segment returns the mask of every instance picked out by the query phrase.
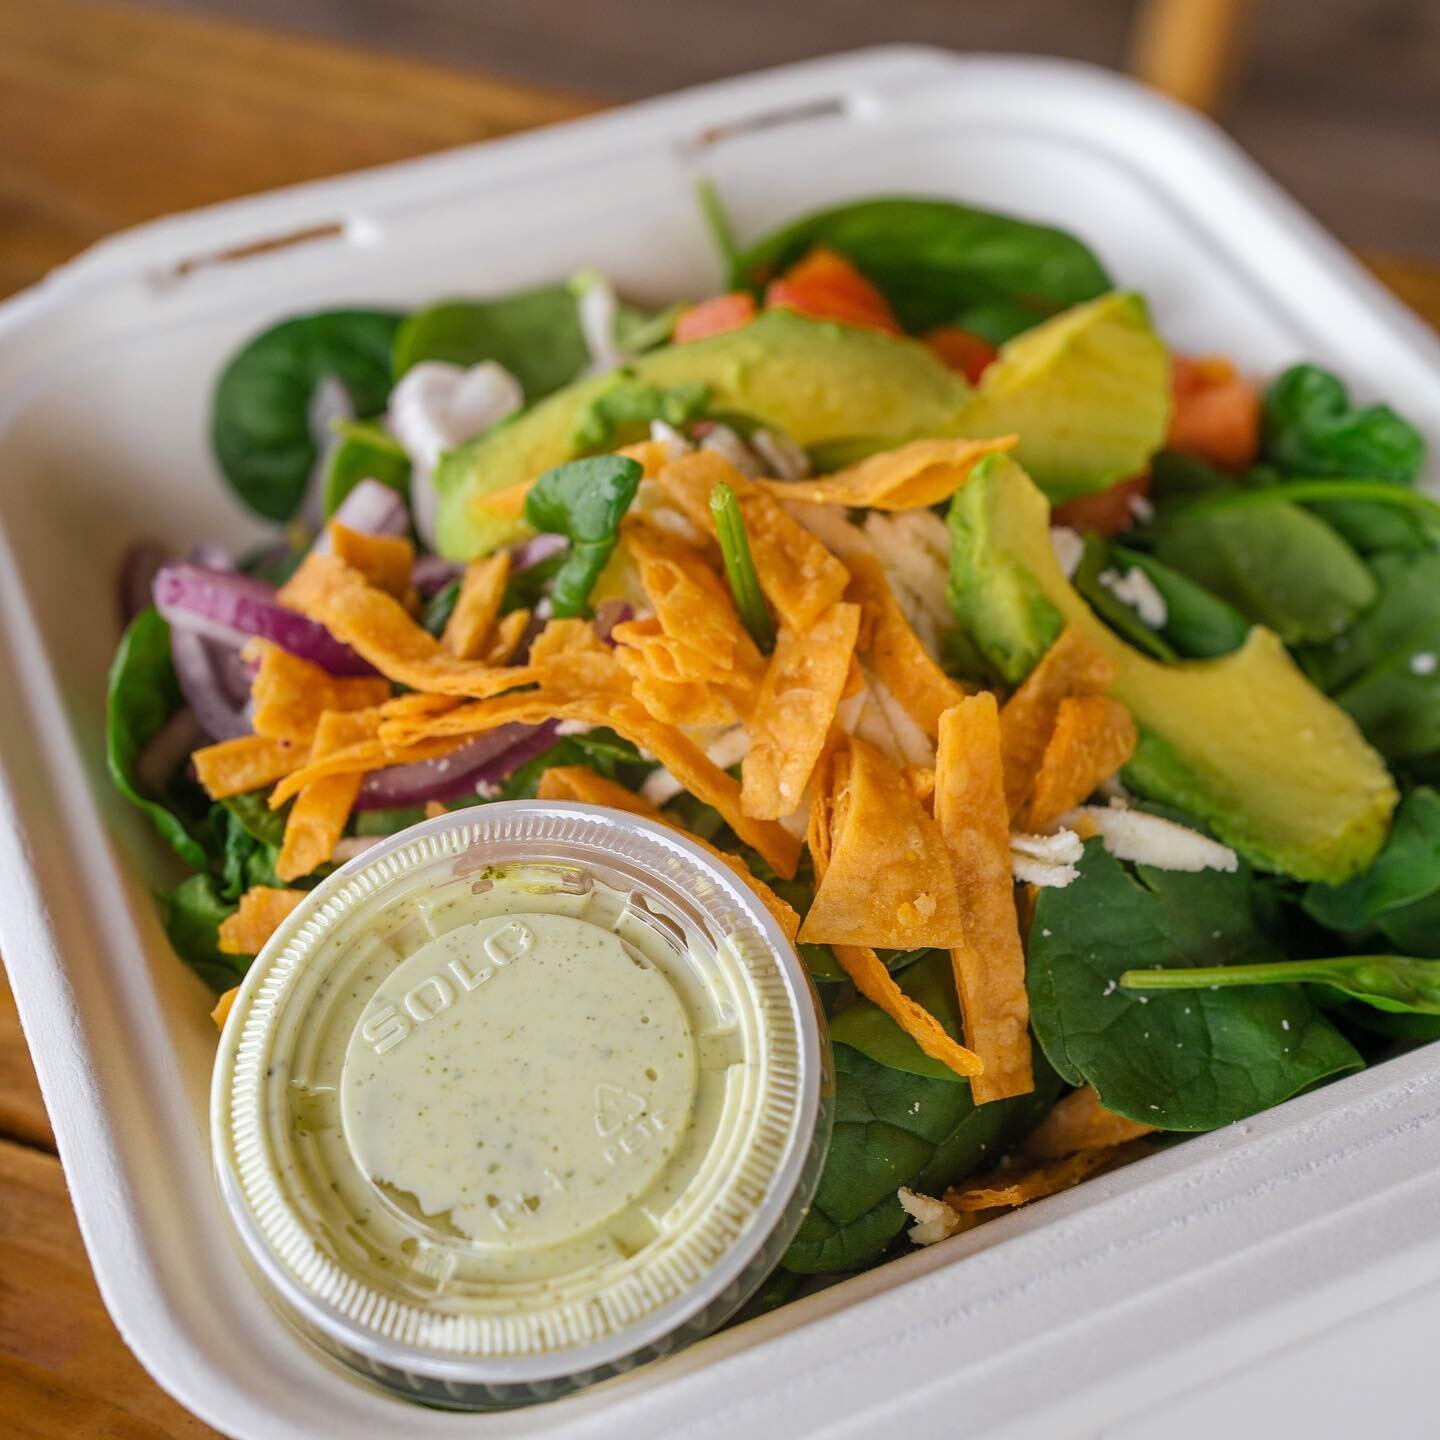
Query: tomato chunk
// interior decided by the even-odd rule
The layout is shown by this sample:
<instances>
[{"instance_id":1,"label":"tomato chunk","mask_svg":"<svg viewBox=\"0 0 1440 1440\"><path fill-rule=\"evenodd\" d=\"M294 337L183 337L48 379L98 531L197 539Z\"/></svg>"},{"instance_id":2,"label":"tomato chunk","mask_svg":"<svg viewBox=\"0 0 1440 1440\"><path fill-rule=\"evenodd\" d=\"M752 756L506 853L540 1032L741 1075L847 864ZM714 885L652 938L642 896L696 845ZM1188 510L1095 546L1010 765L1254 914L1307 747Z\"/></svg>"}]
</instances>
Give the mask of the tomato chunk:
<instances>
[{"instance_id":1,"label":"tomato chunk","mask_svg":"<svg viewBox=\"0 0 1440 1440\"><path fill-rule=\"evenodd\" d=\"M1052 525L1065 526L1083 533L1092 533L1108 537L1129 529L1137 518L1133 501L1145 499L1150 487L1150 476L1147 472L1100 491L1075 497L1054 508L1052 512Z\"/></svg>"},{"instance_id":2,"label":"tomato chunk","mask_svg":"<svg viewBox=\"0 0 1440 1440\"><path fill-rule=\"evenodd\" d=\"M1174 409L1167 439L1168 448L1200 458L1226 469L1244 469L1255 462L1259 449L1261 402L1259 387L1238 374L1232 363L1221 357L1190 358L1177 356L1173 360Z\"/></svg>"},{"instance_id":3,"label":"tomato chunk","mask_svg":"<svg viewBox=\"0 0 1440 1440\"><path fill-rule=\"evenodd\" d=\"M925 333L922 338L948 368L963 374L972 384L977 383L984 370L997 358L997 349L980 336L956 326L939 326Z\"/></svg>"},{"instance_id":4,"label":"tomato chunk","mask_svg":"<svg viewBox=\"0 0 1440 1440\"><path fill-rule=\"evenodd\" d=\"M896 334L904 333L883 295L841 254L818 246L769 285L765 297L767 307L792 309L808 316Z\"/></svg>"},{"instance_id":5,"label":"tomato chunk","mask_svg":"<svg viewBox=\"0 0 1440 1440\"><path fill-rule=\"evenodd\" d=\"M684 343L741 328L756 317L757 307L753 297L745 292L732 292L713 297L686 308L677 317L672 334L672 340L677 343Z\"/></svg>"}]
</instances>

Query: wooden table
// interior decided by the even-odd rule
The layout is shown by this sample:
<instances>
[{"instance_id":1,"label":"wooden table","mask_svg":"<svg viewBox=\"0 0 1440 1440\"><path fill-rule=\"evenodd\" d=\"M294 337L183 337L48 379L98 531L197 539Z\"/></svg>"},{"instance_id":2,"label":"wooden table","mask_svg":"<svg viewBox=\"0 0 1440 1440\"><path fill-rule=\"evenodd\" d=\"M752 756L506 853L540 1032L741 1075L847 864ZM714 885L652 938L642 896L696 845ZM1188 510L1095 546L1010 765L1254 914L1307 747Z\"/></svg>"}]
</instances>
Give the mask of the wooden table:
<instances>
[{"instance_id":1,"label":"wooden table","mask_svg":"<svg viewBox=\"0 0 1440 1440\"><path fill-rule=\"evenodd\" d=\"M0 295L22 288L102 235L163 213L556 121L593 109L582 100L318 42L170 14L73 0L0 0ZM0 1424L6 1435L51 1440L104 1436L122 1440L213 1434L152 1384L123 1346L100 1302L65 1194L64 1180L8 990L0 974ZM1440 324L1440 267L1366 257L1381 278L1431 321Z\"/></svg>"}]
</instances>

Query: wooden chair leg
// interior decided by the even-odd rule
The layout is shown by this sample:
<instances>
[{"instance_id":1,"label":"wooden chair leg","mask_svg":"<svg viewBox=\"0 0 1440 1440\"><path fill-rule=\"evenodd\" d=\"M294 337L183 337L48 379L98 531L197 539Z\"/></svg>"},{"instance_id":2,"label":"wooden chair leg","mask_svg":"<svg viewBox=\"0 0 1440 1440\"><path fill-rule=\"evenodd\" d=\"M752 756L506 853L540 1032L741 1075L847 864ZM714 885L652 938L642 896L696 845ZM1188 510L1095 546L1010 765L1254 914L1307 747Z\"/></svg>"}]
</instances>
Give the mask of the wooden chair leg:
<instances>
[{"instance_id":1,"label":"wooden chair leg","mask_svg":"<svg viewBox=\"0 0 1440 1440\"><path fill-rule=\"evenodd\" d=\"M1243 46L1253 0L1142 0L1131 37L1130 70L1138 79L1175 99L1207 113L1214 113L1223 103Z\"/></svg>"}]
</instances>

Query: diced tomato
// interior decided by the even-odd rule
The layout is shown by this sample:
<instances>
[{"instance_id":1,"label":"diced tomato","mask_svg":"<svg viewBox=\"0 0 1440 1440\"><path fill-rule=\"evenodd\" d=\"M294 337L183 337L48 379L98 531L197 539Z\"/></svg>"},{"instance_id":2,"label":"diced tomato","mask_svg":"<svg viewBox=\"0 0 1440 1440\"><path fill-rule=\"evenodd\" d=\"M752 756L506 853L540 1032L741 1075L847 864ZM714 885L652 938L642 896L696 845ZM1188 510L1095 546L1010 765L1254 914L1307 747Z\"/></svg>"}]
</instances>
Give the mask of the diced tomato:
<instances>
[{"instance_id":1,"label":"diced tomato","mask_svg":"<svg viewBox=\"0 0 1440 1440\"><path fill-rule=\"evenodd\" d=\"M1052 511L1052 524L1071 528L1082 533L1093 533L1103 536L1113 536L1131 527L1136 519L1132 501L1146 497L1150 486L1150 476L1147 472L1101 491L1076 497L1061 504Z\"/></svg>"},{"instance_id":2,"label":"diced tomato","mask_svg":"<svg viewBox=\"0 0 1440 1440\"><path fill-rule=\"evenodd\" d=\"M1258 386L1237 373L1232 363L1221 357L1189 358L1178 356L1173 357L1174 408L1167 440L1168 447L1227 469L1242 469L1254 463L1259 451L1261 400Z\"/></svg>"},{"instance_id":3,"label":"diced tomato","mask_svg":"<svg viewBox=\"0 0 1440 1440\"><path fill-rule=\"evenodd\" d=\"M815 248L768 286L765 297L768 308L788 308L812 317L898 334L904 333L882 294L844 256L823 248Z\"/></svg>"},{"instance_id":4,"label":"diced tomato","mask_svg":"<svg viewBox=\"0 0 1440 1440\"><path fill-rule=\"evenodd\" d=\"M713 297L686 308L677 317L672 334L673 342L680 343L701 339L740 328L754 319L757 313L757 306L752 296L745 292L732 292Z\"/></svg>"},{"instance_id":5,"label":"diced tomato","mask_svg":"<svg viewBox=\"0 0 1440 1440\"><path fill-rule=\"evenodd\" d=\"M939 326L927 332L922 338L924 342L948 368L963 374L972 384L977 383L982 373L997 357L997 349L980 336L956 326Z\"/></svg>"}]
</instances>

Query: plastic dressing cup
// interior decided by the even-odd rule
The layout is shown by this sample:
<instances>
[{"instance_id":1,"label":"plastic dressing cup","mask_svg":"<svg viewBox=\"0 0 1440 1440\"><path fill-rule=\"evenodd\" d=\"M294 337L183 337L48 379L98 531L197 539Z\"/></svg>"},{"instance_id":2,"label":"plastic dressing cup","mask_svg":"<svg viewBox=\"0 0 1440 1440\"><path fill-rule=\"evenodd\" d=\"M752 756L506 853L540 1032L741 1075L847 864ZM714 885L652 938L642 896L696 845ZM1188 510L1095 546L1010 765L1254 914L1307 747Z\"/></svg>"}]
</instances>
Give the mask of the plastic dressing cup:
<instances>
[{"instance_id":1,"label":"plastic dressing cup","mask_svg":"<svg viewBox=\"0 0 1440 1440\"><path fill-rule=\"evenodd\" d=\"M213 1145L220 1188L264 1290L291 1323L347 1365L397 1392L434 1404L475 1409L552 1397L670 1351L711 1331L744 1302L778 1260L812 1199L829 1134L829 1050L802 962L754 893L727 867L677 831L627 814L588 805L511 802L472 807L411 828L369 849L318 885L268 943L248 974L222 1035L212 1094Z\"/></svg>"}]
</instances>

